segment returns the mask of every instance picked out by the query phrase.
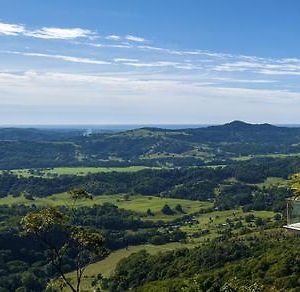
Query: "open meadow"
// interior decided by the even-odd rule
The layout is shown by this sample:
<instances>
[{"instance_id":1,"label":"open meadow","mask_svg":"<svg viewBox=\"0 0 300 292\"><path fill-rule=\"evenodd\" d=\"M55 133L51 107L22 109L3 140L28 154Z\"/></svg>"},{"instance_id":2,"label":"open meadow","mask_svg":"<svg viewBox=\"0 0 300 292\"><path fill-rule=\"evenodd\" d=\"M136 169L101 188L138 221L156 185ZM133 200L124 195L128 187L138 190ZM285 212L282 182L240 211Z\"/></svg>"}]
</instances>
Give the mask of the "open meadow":
<instances>
[{"instance_id":1,"label":"open meadow","mask_svg":"<svg viewBox=\"0 0 300 292\"><path fill-rule=\"evenodd\" d=\"M182 199L164 198L152 196L143 196L139 195L129 196L119 194L117 195L109 195L95 196L92 200L86 199L80 200L76 202L75 207L83 207L103 204L108 203L114 204L120 208L133 211L139 213L142 217L146 216L147 211L149 208L154 215L145 219L149 220L162 220L167 221L172 220L187 214L191 214L204 208L208 208L212 206L211 202L194 201ZM17 197L9 196L0 199L0 205L9 205L18 204L42 206L46 207L49 206L71 206L68 193L63 193L41 198L34 198L33 200L29 200L22 196ZM184 213L175 213L172 215L166 215L161 212L161 210L167 203L173 210L178 204L182 206Z\"/></svg>"},{"instance_id":2,"label":"open meadow","mask_svg":"<svg viewBox=\"0 0 300 292\"><path fill-rule=\"evenodd\" d=\"M69 175L84 176L90 174L98 173L103 172L134 172L139 171L144 169L148 169L151 167L141 166L130 166L126 167L65 167L45 168L23 169L16 169L9 171L17 176L24 177L29 177L31 176L36 177L51 178L56 176L65 175Z\"/></svg>"}]
</instances>

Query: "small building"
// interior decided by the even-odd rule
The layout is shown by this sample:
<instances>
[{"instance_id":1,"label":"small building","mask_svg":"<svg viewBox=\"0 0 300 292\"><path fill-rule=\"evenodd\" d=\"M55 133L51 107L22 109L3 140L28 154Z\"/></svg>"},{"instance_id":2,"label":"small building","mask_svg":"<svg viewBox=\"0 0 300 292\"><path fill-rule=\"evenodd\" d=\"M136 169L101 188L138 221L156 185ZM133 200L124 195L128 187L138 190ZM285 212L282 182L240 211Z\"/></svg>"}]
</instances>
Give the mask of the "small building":
<instances>
[{"instance_id":1,"label":"small building","mask_svg":"<svg viewBox=\"0 0 300 292\"><path fill-rule=\"evenodd\" d=\"M290 230L300 232L300 197L296 197L288 199L287 204L287 225L285 226L284 227Z\"/></svg>"}]
</instances>

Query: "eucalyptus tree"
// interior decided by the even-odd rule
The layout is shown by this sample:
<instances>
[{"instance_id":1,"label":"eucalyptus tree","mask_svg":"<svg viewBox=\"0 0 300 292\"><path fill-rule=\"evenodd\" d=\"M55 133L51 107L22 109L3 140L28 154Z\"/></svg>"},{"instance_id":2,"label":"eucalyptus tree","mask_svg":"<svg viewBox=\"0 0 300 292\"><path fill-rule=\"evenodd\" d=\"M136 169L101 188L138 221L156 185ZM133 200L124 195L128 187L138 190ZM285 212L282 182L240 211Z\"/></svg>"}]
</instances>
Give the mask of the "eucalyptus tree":
<instances>
[{"instance_id":1,"label":"eucalyptus tree","mask_svg":"<svg viewBox=\"0 0 300 292\"><path fill-rule=\"evenodd\" d=\"M52 267L55 269L57 276L49 281L47 286L50 290L61 289L67 287L74 292L79 292L82 281L83 275L87 266L96 259L104 258L108 253L104 245L104 239L99 231L77 225L75 218L76 214L75 210L77 201L83 199L92 199L91 195L82 189L75 189L69 192L71 203L70 207L73 211L67 212L53 207L49 207L38 211L29 213L21 219L21 223L24 235L32 236L42 244L47 254ZM72 280L67 277L68 270L65 269L65 265L69 260L69 258L73 258L76 277Z\"/></svg>"}]
</instances>

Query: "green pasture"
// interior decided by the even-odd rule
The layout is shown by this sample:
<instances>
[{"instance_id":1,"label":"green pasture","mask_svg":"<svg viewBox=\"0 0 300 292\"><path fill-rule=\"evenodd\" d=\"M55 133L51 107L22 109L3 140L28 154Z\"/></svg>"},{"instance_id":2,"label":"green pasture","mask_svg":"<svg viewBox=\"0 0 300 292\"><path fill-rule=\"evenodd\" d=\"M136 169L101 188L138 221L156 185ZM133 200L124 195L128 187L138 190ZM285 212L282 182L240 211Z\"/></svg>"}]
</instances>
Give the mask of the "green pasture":
<instances>
[{"instance_id":1,"label":"green pasture","mask_svg":"<svg viewBox=\"0 0 300 292\"><path fill-rule=\"evenodd\" d=\"M92 279L100 273L106 277L111 276L118 262L122 259L132 254L140 251L145 250L151 254L155 254L161 252L173 250L179 248L184 248L182 247L191 248L196 245L191 244L187 244L181 243L175 242L177 243L169 243L162 245L153 245L149 244L134 246L129 246L128 249L122 249L112 252L108 257L101 261L91 264L86 268L82 284L82 292L91 291L91 285ZM68 279L75 279L76 275L75 272L67 274ZM68 291L67 289L64 291Z\"/></svg>"},{"instance_id":2,"label":"green pasture","mask_svg":"<svg viewBox=\"0 0 300 292\"><path fill-rule=\"evenodd\" d=\"M288 186L288 180L282 178L274 177L269 177L262 183L255 184L257 185L257 186L262 188L264 187L268 188L274 186Z\"/></svg>"},{"instance_id":3,"label":"green pasture","mask_svg":"<svg viewBox=\"0 0 300 292\"><path fill-rule=\"evenodd\" d=\"M242 161L249 160L255 158L265 158L263 157L272 158L280 158L295 157L299 157L300 155L300 153L290 153L286 154L280 153L276 153L278 154L264 154L258 155L260 154L254 155L241 156L232 158L234 160L238 161Z\"/></svg>"},{"instance_id":4,"label":"green pasture","mask_svg":"<svg viewBox=\"0 0 300 292\"><path fill-rule=\"evenodd\" d=\"M94 277L100 273L106 277L112 275L117 263L122 259L132 254L144 249L152 254L182 248L192 248L200 244L206 240L211 239L218 236L218 231L223 227L224 229L228 218L233 221L240 220L245 224L244 216L251 213L256 217L262 218L266 220L270 220L275 216L274 212L266 211L256 211L245 213L240 209L235 210L216 211L196 216L196 218L199 223L195 224L185 225L181 227L182 230L188 233L189 237L187 243L170 243L162 245L154 245L148 244L135 246L131 246L127 249L122 249L112 252L106 259L92 264L87 267L86 270L82 285L82 291L91 291L91 282ZM210 229L210 234L198 238L194 238L190 235L205 229ZM75 272L67 274L70 279L75 278ZM254 233L258 228L253 228ZM246 223L251 225L252 223Z\"/></svg>"},{"instance_id":5,"label":"green pasture","mask_svg":"<svg viewBox=\"0 0 300 292\"><path fill-rule=\"evenodd\" d=\"M187 215L195 212L202 208L207 208L212 206L212 203L208 202L186 200L184 199L163 198L151 196L145 196L137 195L128 197L124 195L104 195L102 196L96 196L91 200L85 199L77 201L75 207L92 206L95 204L111 203L121 208L140 213L142 217L145 216L144 220L171 220L185 215L177 212L173 215L165 215L161 213L162 207L167 203L173 210L177 204L180 204ZM17 197L7 196L0 199L0 205L6 205L19 204L30 205L34 204L38 206L71 206L69 196L67 193L62 193L42 198L35 197L34 200L29 200L22 196ZM155 216L146 217L146 213L149 208Z\"/></svg>"},{"instance_id":6,"label":"green pasture","mask_svg":"<svg viewBox=\"0 0 300 292\"><path fill-rule=\"evenodd\" d=\"M194 222L182 226L181 230L187 233L189 237L192 242L201 242L207 239L215 238L219 235L221 231L229 227L228 220L235 224L239 221L241 221L244 227L247 227L256 229L253 222L248 223L244 221L244 217L252 213L255 217L259 217L267 221L273 220L275 213L271 211L259 211L243 212L242 209L237 209L235 210L216 211L198 215L194 218ZM194 239L193 234L209 229L209 233L198 237ZM236 232L240 229L234 229L234 232Z\"/></svg>"},{"instance_id":7,"label":"green pasture","mask_svg":"<svg viewBox=\"0 0 300 292\"><path fill-rule=\"evenodd\" d=\"M127 167L61 167L53 168L31 169L21 169L11 170L10 172L16 175L24 177L28 177L32 176L37 177L51 178L56 176L65 175L71 175L84 176L90 174L102 172L136 172L145 169L150 168L143 166L129 166Z\"/></svg>"}]
</instances>

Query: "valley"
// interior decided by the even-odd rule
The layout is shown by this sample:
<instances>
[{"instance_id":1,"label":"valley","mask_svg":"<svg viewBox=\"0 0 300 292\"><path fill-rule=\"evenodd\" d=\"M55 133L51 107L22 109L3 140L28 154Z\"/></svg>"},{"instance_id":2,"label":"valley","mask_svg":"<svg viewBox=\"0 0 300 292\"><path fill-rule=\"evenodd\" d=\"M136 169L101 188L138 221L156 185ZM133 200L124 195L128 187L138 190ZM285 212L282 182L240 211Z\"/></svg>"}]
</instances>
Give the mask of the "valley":
<instances>
[{"instance_id":1,"label":"valley","mask_svg":"<svg viewBox=\"0 0 300 292\"><path fill-rule=\"evenodd\" d=\"M52 136L47 149L41 148L45 135L40 134L30 139L15 137L9 141L21 149L8 156L10 149L7 145L7 135L15 130L5 131L5 140L0 141L2 156L2 169L0 175L0 251L6 259L1 266L5 273L0 276L0 288L9 291L25 285L29 289L43 289L48 279L57 280L54 270L46 264L47 254L32 237L23 237L20 221L27 214L37 214L46 210L57 210L69 218L71 225L102 234L108 253L103 259L96 257L84 265L85 272L81 284L81 292L97 288L106 291L149 291L153 285L169 291L178 291L169 281L172 277L180 290L183 285L191 285L193 277L200 279L211 269L211 275L216 276L223 263L229 267L238 266L246 259L271 248L274 239L267 240L272 234L282 234L277 238L285 238L292 247L299 240L284 230L286 198L292 196L291 175L300 171L300 159L297 146L300 141L300 130L266 125L252 125L239 122L234 122L226 125L197 129L168 130L158 129L142 129L110 134L97 134L86 137L70 135L65 142L61 136ZM205 265L190 259L190 269L179 272L163 270L158 274L153 271L166 265L172 268L176 261L173 257L177 253L183 267L190 256L201 257L208 253L214 253L228 245L232 245L222 260L214 264L208 257ZM72 283L76 283L75 259L71 255L64 259L63 270ZM147 267L141 281L135 268L140 261ZM75 144L80 154L81 160L74 160L72 148ZM221 276L217 282L220 287L228 284L228 278ZM160 267L155 267L156 256L167 261ZM87 195L72 200L72 192ZM240 280L255 285L247 277L240 275ZM259 242L257 249L252 248L252 240ZM256 284L271 287L262 280ZM12 276L20 280L11 282ZM45 155L39 150L50 151ZM4 167L5 163L16 167ZM30 147L31 152L27 152L26 147ZM133 274L124 272L133 270ZM276 287L282 287L279 281ZM69 291L66 286L62 291ZM33 255L29 260L27 254Z\"/></svg>"}]
</instances>

